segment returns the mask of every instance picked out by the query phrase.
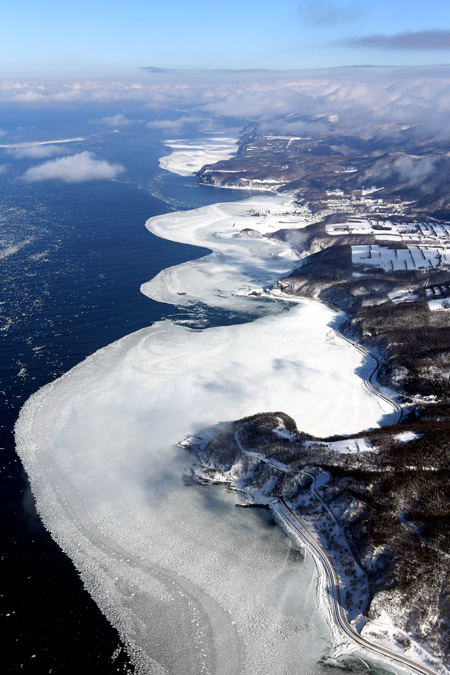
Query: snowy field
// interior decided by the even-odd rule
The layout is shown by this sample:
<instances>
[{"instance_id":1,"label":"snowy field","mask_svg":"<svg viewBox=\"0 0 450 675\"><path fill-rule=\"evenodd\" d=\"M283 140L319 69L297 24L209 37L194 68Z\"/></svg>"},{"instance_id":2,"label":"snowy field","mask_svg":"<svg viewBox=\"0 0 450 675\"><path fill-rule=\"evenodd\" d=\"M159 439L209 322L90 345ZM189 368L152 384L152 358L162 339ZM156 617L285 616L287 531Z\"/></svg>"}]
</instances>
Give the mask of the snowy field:
<instances>
[{"instance_id":1,"label":"snowy field","mask_svg":"<svg viewBox=\"0 0 450 675\"><path fill-rule=\"evenodd\" d=\"M193 175L205 165L228 159L235 155L238 148L237 139L223 136L216 136L205 139L187 140L169 140L164 144L173 151L170 154L160 158L159 163L160 167L178 175L185 176Z\"/></svg>"},{"instance_id":2,"label":"snowy field","mask_svg":"<svg viewBox=\"0 0 450 675\"><path fill-rule=\"evenodd\" d=\"M350 234L355 235L361 234L374 236L378 240L407 242L425 240L450 241L450 223L446 222L430 221L396 222L396 221L353 217L342 223L328 223L326 226L327 233L331 235L346 235ZM329 196L334 193L328 192Z\"/></svg>"},{"instance_id":3,"label":"snowy field","mask_svg":"<svg viewBox=\"0 0 450 675\"><path fill-rule=\"evenodd\" d=\"M444 299L439 299L429 300L428 303L429 309L432 311L441 311L450 309L450 298L442 298Z\"/></svg>"},{"instance_id":4,"label":"snowy field","mask_svg":"<svg viewBox=\"0 0 450 675\"><path fill-rule=\"evenodd\" d=\"M212 255L162 272L142 290L152 297L172 304L199 303L252 314L256 305L262 318L238 325L194 330L167 320L131 335L95 353L58 380L40 390L25 404L16 427L17 447L31 481L39 512L51 534L75 563L90 594L123 637L142 673L280 675L291 672L322 673L318 660L330 647L328 630L315 605L315 572L311 559L295 564L284 535L255 511L231 508L235 497L221 488L183 484L182 475L191 458L175 444L187 436L199 434L207 426L263 411L283 411L294 417L299 428L316 435L351 433L388 422L393 410L362 386L369 371L357 349L339 339L331 328L339 319L329 308L313 301L294 304L245 296L255 283L263 287L296 264L283 244L235 236L243 225L265 233L278 227L294 207L280 197L225 204L153 218L146 225L158 236L211 248Z\"/></svg>"},{"instance_id":5,"label":"snowy field","mask_svg":"<svg viewBox=\"0 0 450 675\"><path fill-rule=\"evenodd\" d=\"M450 250L445 247L421 246L409 246L403 249L392 249L387 247L376 245L360 245L356 246L352 246L352 261L354 265L364 265L377 267L387 271L394 271L423 269L450 265Z\"/></svg>"}]
</instances>

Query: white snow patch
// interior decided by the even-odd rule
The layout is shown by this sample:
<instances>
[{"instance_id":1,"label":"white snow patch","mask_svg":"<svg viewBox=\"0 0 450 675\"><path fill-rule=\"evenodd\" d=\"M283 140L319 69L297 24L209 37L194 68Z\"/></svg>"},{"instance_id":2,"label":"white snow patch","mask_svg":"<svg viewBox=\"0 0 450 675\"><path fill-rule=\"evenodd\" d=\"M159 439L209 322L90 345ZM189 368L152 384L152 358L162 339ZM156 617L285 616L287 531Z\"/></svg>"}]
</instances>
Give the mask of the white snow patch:
<instances>
[{"instance_id":1,"label":"white snow patch","mask_svg":"<svg viewBox=\"0 0 450 675\"><path fill-rule=\"evenodd\" d=\"M407 443L408 442L418 439L422 437L422 434L416 433L418 432L409 431L405 431L400 433L393 436L394 439L398 441Z\"/></svg>"},{"instance_id":2,"label":"white snow patch","mask_svg":"<svg viewBox=\"0 0 450 675\"><path fill-rule=\"evenodd\" d=\"M345 439L346 440L336 441L328 443L328 446L333 450L340 453L348 453L357 454L369 451L373 451L374 449L368 439L364 437L361 438Z\"/></svg>"},{"instance_id":3,"label":"white snow patch","mask_svg":"<svg viewBox=\"0 0 450 675\"><path fill-rule=\"evenodd\" d=\"M429 309L432 311L439 311L446 310L450 309L450 298L444 298L440 299L436 299L430 300L428 302Z\"/></svg>"},{"instance_id":4,"label":"white snow patch","mask_svg":"<svg viewBox=\"0 0 450 675\"><path fill-rule=\"evenodd\" d=\"M450 250L442 246L409 246L406 248L392 249L384 246L374 245L358 245L352 247L352 261L354 265L363 265L381 268L385 271L391 271L423 269L445 266L450 265Z\"/></svg>"},{"instance_id":5,"label":"white snow patch","mask_svg":"<svg viewBox=\"0 0 450 675\"><path fill-rule=\"evenodd\" d=\"M396 291L388 293L388 297L396 304L406 302L415 302L418 298L417 294L412 290L407 291L405 290L399 290L401 291Z\"/></svg>"},{"instance_id":6,"label":"white snow patch","mask_svg":"<svg viewBox=\"0 0 450 675\"><path fill-rule=\"evenodd\" d=\"M383 609L378 611L377 618L366 623L362 629L361 636L376 643L399 652L418 663L426 666L437 672L448 673L448 669L434 662L428 649L423 645L413 640L410 634L405 633L396 626L387 612ZM408 647L404 646L409 643Z\"/></svg>"},{"instance_id":7,"label":"white snow patch","mask_svg":"<svg viewBox=\"0 0 450 675\"><path fill-rule=\"evenodd\" d=\"M406 243L413 242L420 243L441 242L447 246L450 242L450 223L446 222L431 221L419 222L394 222L390 220L383 220L371 218L366 218L354 216L341 223L329 223L326 227L327 233L333 235L354 234L370 235L378 240L385 241L397 241ZM331 195L336 194L336 192L328 192L327 194Z\"/></svg>"},{"instance_id":8,"label":"white snow patch","mask_svg":"<svg viewBox=\"0 0 450 675\"><path fill-rule=\"evenodd\" d=\"M279 423L279 425L272 431L280 437L283 438L290 440L293 440L297 438L297 434L292 432L290 432L286 429L284 421L280 418L277 418Z\"/></svg>"},{"instance_id":9,"label":"white snow patch","mask_svg":"<svg viewBox=\"0 0 450 675\"><path fill-rule=\"evenodd\" d=\"M297 140L302 140L302 137L286 135L270 135L265 137L269 140L278 140L276 139L282 140L286 140L290 141Z\"/></svg>"}]
</instances>

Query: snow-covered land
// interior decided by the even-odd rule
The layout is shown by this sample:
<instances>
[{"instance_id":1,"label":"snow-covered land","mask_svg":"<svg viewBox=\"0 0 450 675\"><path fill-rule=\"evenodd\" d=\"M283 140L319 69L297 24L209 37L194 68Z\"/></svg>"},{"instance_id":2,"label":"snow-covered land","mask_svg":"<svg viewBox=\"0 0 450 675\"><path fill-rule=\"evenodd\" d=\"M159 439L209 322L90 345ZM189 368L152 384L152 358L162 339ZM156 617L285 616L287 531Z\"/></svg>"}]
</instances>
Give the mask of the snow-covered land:
<instances>
[{"instance_id":1,"label":"snow-covered land","mask_svg":"<svg viewBox=\"0 0 450 675\"><path fill-rule=\"evenodd\" d=\"M450 309L450 299L448 298L440 298L442 299L437 299L429 300L428 303L429 309L432 311L441 311Z\"/></svg>"},{"instance_id":2,"label":"snow-covered land","mask_svg":"<svg viewBox=\"0 0 450 675\"><path fill-rule=\"evenodd\" d=\"M409 442L413 440L417 439L421 437L417 432L409 431L403 431L393 436L394 439L401 442Z\"/></svg>"},{"instance_id":3,"label":"snow-covered land","mask_svg":"<svg viewBox=\"0 0 450 675\"><path fill-rule=\"evenodd\" d=\"M450 265L450 250L443 246L408 246L407 248L393 249L385 246L373 245L358 245L352 247L352 262L356 265L368 265L381 268L386 271L423 269L441 266L446 266Z\"/></svg>"},{"instance_id":4,"label":"snow-covered land","mask_svg":"<svg viewBox=\"0 0 450 675\"><path fill-rule=\"evenodd\" d=\"M373 447L367 438L361 437L363 438L346 439L346 440L331 442L327 444L330 449L337 452L342 453L348 453L357 454L369 451L373 451Z\"/></svg>"},{"instance_id":5,"label":"snow-covered land","mask_svg":"<svg viewBox=\"0 0 450 675\"><path fill-rule=\"evenodd\" d=\"M331 235L344 235L353 234L372 235L375 239L383 241L394 241L408 243L412 241L443 241L448 244L450 241L450 223L446 222L439 222L435 220L425 221L400 222L394 221L360 217L352 217L341 223L328 223L326 227L327 233Z\"/></svg>"},{"instance_id":6,"label":"snow-covered land","mask_svg":"<svg viewBox=\"0 0 450 675\"><path fill-rule=\"evenodd\" d=\"M214 136L204 139L185 140L187 139L169 140L164 144L173 151L168 155L161 157L159 161L160 167L178 175L185 176L189 176L194 174L201 169L204 165L228 159L236 153L238 148L237 139L224 136Z\"/></svg>"},{"instance_id":7,"label":"snow-covered land","mask_svg":"<svg viewBox=\"0 0 450 675\"><path fill-rule=\"evenodd\" d=\"M288 201L274 197L169 214L149 220L148 229L162 237L209 247L212 255L165 271L143 287L146 294L172 304L200 303L228 308L247 316L256 312L262 317L250 323L197 330L166 320L129 336L95 353L60 379L40 390L25 404L16 427L17 448L28 473L40 515L55 539L73 560L93 598L121 634L142 673L261 673L282 674L296 670L301 662L303 672L318 673L316 663L329 647L328 631L315 607L313 566L309 557L304 565L293 565L281 533L265 525L258 515L229 508L230 493L184 486L180 478L187 459L175 446L179 440L213 424L267 410L282 410L294 417L299 427L316 435L351 433L383 423L391 412L364 386L365 356L335 336L336 313L314 301L295 303L251 298L237 293L256 284L264 287L295 264L285 256L286 244L236 236L244 222L258 232L270 231L294 209Z\"/></svg>"},{"instance_id":8,"label":"snow-covered land","mask_svg":"<svg viewBox=\"0 0 450 675\"><path fill-rule=\"evenodd\" d=\"M365 505L354 495L340 491L331 475L316 464L322 451L325 464L335 454L335 467L339 467L338 455L351 453L359 456L376 455L378 448L373 448L367 438L356 438L333 442L309 440L296 430L293 421L280 413L269 413L246 418L223 427L203 445L198 439L186 439L186 444L196 450L200 463L190 471L197 480L217 483L226 482L236 489L248 503L268 505L275 513L280 524L294 540L303 539L309 549L311 542L318 568L318 601L337 647L326 663L345 655L344 661L348 661L349 653L364 660L374 658L365 649L372 644L378 652L378 657L392 664L395 659L395 670L399 673L399 662L396 657L411 659L408 665L417 664L419 672L446 672L428 646L415 640L400 621L400 627L394 623L382 593L378 593L370 604L370 622L366 616L369 605L370 588L366 571L352 551L346 536L346 526L364 515ZM398 441L409 441L419 437L410 431L393 437ZM335 620L334 604L338 593L339 611L345 622ZM402 608L396 605L392 615L398 620L402 615ZM325 557L334 568L332 575L324 561ZM347 642L352 633L357 638L352 646ZM378 567L375 554L370 564ZM386 626L385 618L389 619L389 631ZM362 635L364 639L360 641L356 634ZM404 662L401 667L409 668ZM371 610L375 602L376 610Z\"/></svg>"}]
</instances>

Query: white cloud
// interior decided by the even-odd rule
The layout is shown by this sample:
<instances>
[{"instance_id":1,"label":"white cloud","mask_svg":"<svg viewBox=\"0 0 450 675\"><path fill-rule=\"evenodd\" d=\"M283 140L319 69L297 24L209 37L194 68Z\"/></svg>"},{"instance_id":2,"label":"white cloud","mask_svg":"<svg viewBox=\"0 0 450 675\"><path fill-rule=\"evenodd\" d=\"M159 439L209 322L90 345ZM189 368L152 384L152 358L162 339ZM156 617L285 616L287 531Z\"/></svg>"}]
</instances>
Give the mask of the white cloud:
<instances>
[{"instance_id":1,"label":"white cloud","mask_svg":"<svg viewBox=\"0 0 450 675\"><path fill-rule=\"evenodd\" d=\"M184 122L182 120L185 118L181 118L176 120L157 120L149 122L146 125L147 128L165 131L179 131L184 126Z\"/></svg>"},{"instance_id":2,"label":"white cloud","mask_svg":"<svg viewBox=\"0 0 450 675\"><path fill-rule=\"evenodd\" d=\"M57 154L61 154L65 151L62 147L48 144L31 144L20 147L8 149L6 150L7 154L17 159L28 158L40 159L53 156Z\"/></svg>"},{"instance_id":3,"label":"white cloud","mask_svg":"<svg viewBox=\"0 0 450 675\"><path fill-rule=\"evenodd\" d=\"M70 156L52 160L31 168L26 171L22 178L29 182L33 182L56 179L71 183L81 182L90 180L109 179L114 178L126 169L121 164L113 164L105 160L97 160L92 152L84 151Z\"/></svg>"},{"instance_id":4,"label":"white cloud","mask_svg":"<svg viewBox=\"0 0 450 675\"><path fill-rule=\"evenodd\" d=\"M408 157L398 159L394 166L401 179L406 180L412 184L416 184L426 179L436 171L436 160L430 157L423 157L415 159Z\"/></svg>"},{"instance_id":5,"label":"white cloud","mask_svg":"<svg viewBox=\"0 0 450 675\"><path fill-rule=\"evenodd\" d=\"M188 126L193 126L200 127L211 122L208 118L197 115L189 115L191 116L184 115L183 117L179 117L175 120L154 120L151 122L147 122L146 127L149 129L159 129L162 131L178 132Z\"/></svg>"},{"instance_id":6,"label":"white cloud","mask_svg":"<svg viewBox=\"0 0 450 675\"><path fill-rule=\"evenodd\" d=\"M432 30L410 31L394 34L378 34L352 38L344 41L344 44L356 47L368 47L393 50L399 49L404 50L450 50L450 30L446 29L444 30Z\"/></svg>"},{"instance_id":7,"label":"white cloud","mask_svg":"<svg viewBox=\"0 0 450 675\"><path fill-rule=\"evenodd\" d=\"M0 175L6 172L7 170L8 165L6 164L1 164L0 167Z\"/></svg>"},{"instance_id":8,"label":"white cloud","mask_svg":"<svg viewBox=\"0 0 450 675\"><path fill-rule=\"evenodd\" d=\"M116 115L104 117L98 120L92 120L95 122L101 123L115 128L120 127L124 127L134 123L134 121L127 118L122 114L116 114Z\"/></svg>"},{"instance_id":9,"label":"white cloud","mask_svg":"<svg viewBox=\"0 0 450 675\"><path fill-rule=\"evenodd\" d=\"M6 131L2 129L0 129L0 137L4 136L5 134L6 136Z\"/></svg>"},{"instance_id":10,"label":"white cloud","mask_svg":"<svg viewBox=\"0 0 450 675\"><path fill-rule=\"evenodd\" d=\"M186 129L186 127L191 127L196 129L199 131L212 131L217 128L217 123L213 120L211 116L197 115L185 115L175 120L169 120L165 119L161 120L154 120L146 124L147 129L155 129L167 134L178 134Z\"/></svg>"},{"instance_id":11,"label":"white cloud","mask_svg":"<svg viewBox=\"0 0 450 675\"><path fill-rule=\"evenodd\" d=\"M388 179L395 175L401 180L410 186L419 185L437 171L437 157L425 157L401 155L386 155L371 167L369 175L373 178L377 178L383 180Z\"/></svg>"},{"instance_id":12,"label":"white cloud","mask_svg":"<svg viewBox=\"0 0 450 675\"><path fill-rule=\"evenodd\" d=\"M301 16L304 16L306 22L312 25L318 25L331 26L340 23L345 23L357 20L366 11L366 7L360 2L338 3L331 0L311 0L300 3L299 11Z\"/></svg>"},{"instance_id":13,"label":"white cloud","mask_svg":"<svg viewBox=\"0 0 450 675\"><path fill-rule=\"evenodd\" d=\"M354 67L296 71L278 71L258 73L194 72L148 75L148 81L139 83L98 81L57 83L43 82L0 82L0 102L21 103L30 101L34 104L73 103L101 103L125 101L129 104L159 111L178 110L187 111L177 120L167 119L162 112L161 119L148 123L148 128L159 129L163 132L177 133L187 124L206 124L214 115L245 118L268 122L292 113L303 116L333 113L340 116L339 128L368 136L388 132L388 127L414 126L417 134L450 137L450 99L449 92L450 66L396 67L371 68ZM114 115L103 120L126 123L127 118Z\"/></svg>"}]
</instances>

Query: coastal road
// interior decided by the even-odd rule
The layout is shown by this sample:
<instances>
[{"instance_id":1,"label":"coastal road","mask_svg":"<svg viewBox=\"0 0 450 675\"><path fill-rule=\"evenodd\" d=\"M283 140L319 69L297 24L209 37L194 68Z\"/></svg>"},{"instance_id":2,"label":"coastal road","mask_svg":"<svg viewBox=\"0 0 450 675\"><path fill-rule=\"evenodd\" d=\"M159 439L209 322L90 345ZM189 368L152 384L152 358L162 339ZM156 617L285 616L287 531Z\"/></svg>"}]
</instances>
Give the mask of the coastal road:
<instances>
[{"instance_id":1,"label":"coastal road","mask_svg":"<svg viewBox=\"0 0 450 675\"><path fill-rule=\"evenodd\" d=\"M347 620L345 613L342 608L339 579L333 565L324 549L307 527L305 521L288 506L284 499L280 498L278 502L270 506L282 520L287 528L293 530L295 534L299 536L316 560L320 561L327 577L332 618L339 627L350 639L363 647L404 667L409 668L412 672L424 675L436 675L436 671L407 657L394 652L387 648L370 641L360 635Z\"/></svg>"},{"instance_id":2,"label":"coastal road","mask_svg":"<svg viewBox=\"0 0 450 675\"><path fill-rule=\"evenodd\" d=\"M337 335L343 340L352 346L364 356L371 358L375 361L375 366L368 378L364 381L367 389L386 402L393 407L396 414L395 420L392 424L400 423L403 413L402 407L391 397L383 392L374 385L374 381L376 380L376 376L381 366L380 362L376 355L375 355L358 343L349 338L343 334L339 327L334 329Z\"/></svg>"}]
</instances>

